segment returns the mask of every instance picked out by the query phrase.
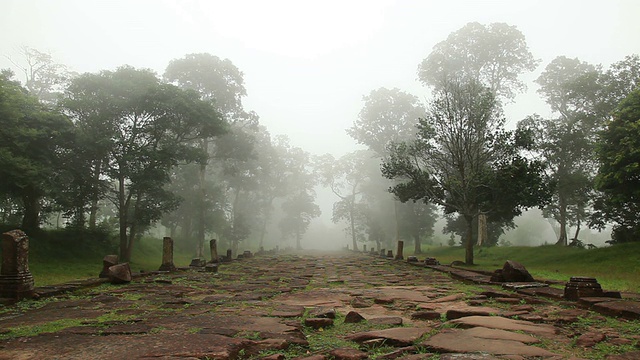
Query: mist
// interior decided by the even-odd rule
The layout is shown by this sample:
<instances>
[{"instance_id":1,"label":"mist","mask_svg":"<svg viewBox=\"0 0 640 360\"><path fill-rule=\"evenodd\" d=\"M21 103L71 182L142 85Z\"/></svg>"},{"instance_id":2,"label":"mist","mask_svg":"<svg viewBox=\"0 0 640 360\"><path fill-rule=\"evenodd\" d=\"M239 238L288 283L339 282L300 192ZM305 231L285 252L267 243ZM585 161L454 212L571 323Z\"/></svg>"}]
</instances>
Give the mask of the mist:
<instances>
[{"instance_id":1,"label":"mist","mask_svg":"<svg viewBox=\"0 0 640 360\"><path fill-rule=\"evenodd\" d=\"M444 234L443 206L426 210L420 201L400 204L388 190L396 184L379 172L388 155L385 145L378 148L357 137L358 121L368 122L367 108L390 112L391 105L381 110L384 99L376 90L396 90L394 99L403 99L402 114L412 114L406 124L393 129L389 143L415 139L415 125L434 99L432 87L418 76L419 64L447 37L471 23L488 24L505 23L522 33L537 65L517 76L524 86L512 97L501 100L506 130L515 130L520 121L536 113L543 118L554 118L555 112L542 95L536 81L557 56L574 58L604 70L631 55L640 53L639 3L635 1L539 1L523 3L502 0L488 4L471 1L426 2L362 1L339 2L255 1L222 2L138 1L3 1L0 13L0 69L12 69L16 79L27 87L25 47L50 55L51 61L68 68L68 78L116 70L125 65L137 70L148 69L161 84L171 84L182 90L201 90L177 70L172 78L169 65L195 54L208 54L242 87L231 100L222 98L222 91L199 92L202 99L215 101L215 107L228 131L211 134L211 143L202 146L211 161L176 159L180 170L167 170L166 177L173 181L156 186L181 195L181 206L171 204L154 210L164 213L140 228L150 234L188 238L201 256L204 238L217 237L227 246L335 249L347 246L388 247L402 237L408 244L421 243L446 246L451 232ZM499 236L497 245L536 246L555 243L560 235L558 226L533 205ZM599 247L612 238L610 228L601 233L578 221L580 240ZM117 212L106 197L100 199L99 221L113 226ZM62 216L48 213L50 228L71 224L71 215ZM207 220L196 220L199 197L206 198ZM204 187L209 180L206 196L190 194L185 188ZM399 226L402 212L421 219ZM74 122L83 114L64 104ZM51 93L65 94L62 84ZM7 216L22 215L8 210Z\"/></svg>"}]
</instances>

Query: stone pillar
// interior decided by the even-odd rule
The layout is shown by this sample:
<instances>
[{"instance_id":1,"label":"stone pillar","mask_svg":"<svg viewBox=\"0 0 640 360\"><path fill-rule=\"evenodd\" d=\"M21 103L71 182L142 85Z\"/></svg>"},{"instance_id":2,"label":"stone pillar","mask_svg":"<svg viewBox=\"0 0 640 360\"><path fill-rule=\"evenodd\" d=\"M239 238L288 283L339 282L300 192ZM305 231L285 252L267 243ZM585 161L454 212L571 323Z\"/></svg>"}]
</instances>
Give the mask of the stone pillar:
<instances>
[{"instance_id":1,"label":"stone pillar","mask_svg":"<svg viewBox=\"0 0 640 360\"><path fill-rule=\"evenodd\" d=\"M162 264L159 269L161 271L175 271L176 269L173 260L173 239L170 237L163 237L163 255Z\"/></svg>"},{"instance_id":2,"label":"stone pillar","mask_svg":"<svg viewBox=\"0 0 640 360\"><path fill-rule=\"evenodd\" d=\"M32 275L29 270L28 261L29 240L26 234L20 230L13 230L2 234L2 263L0 273L0 297L18 300L26 298L32 297L34 292L34 280Z\"/></svg>"},{"instance_id":3,"label":"stone pillar","mask_svg":"<svg viewBox=\"0 0 640 360\"><path fill-rule=\"evenodd\" d=\"M228 261L232 261L232 250L230 249L228 249L226 253L226 260Z\"/></svg>"},{"instance_id":4,"label":"stone pillar","mask_svg":"<svg viewBox=\"0 0 640 360\"><path fill-rule=\"evenodd\" d=\"M217 263L219 262L217 248L217 241L216 239L212 239L211 241L210 239L210 252L211 258L210 263Z\"/></svg>"},{"instance_id":5,"label":"stone pillar","mask_svg":"<svg viewBox=\"0 0 640 360\"><path fill-rule=\"evenodd\" d=\"M388 258L393 258L393 252L392 250L388 250L387 255Z\"/></svg>"},{"instance_id":6,"label":"stone pillar","mask_svg":"<svg viewBox=\"0 0 640 360\"><path fill-rule=\"evenodd\" d=\"M118 255L106 255L103 259L103 268L100 274L99 273L99 278L108 278L109 276L109 269L110 267L118 264Z\"/></svg>"},{"instance_id":7,"label":"stone pillar","mask_svg":"<svg viewBox=\"0 0 640 360\"><path fill-rule=\"evenodd\" d=\"M385 257L385 249L381 249L380 251L380 255L381 257Z\"/></svg>"},{"instance_id":8,"label":"stone pillar","mask_svg":"<svg viewBox=\"0 0 640 360\"><path fill-rule=\"evenodd\" d=\"M365 243L363 246L363 252L366 253L367 251L367 247Z\"/></svg>"},{"instance_id":9,"label":"stone pillar","mask_svg":"<svg viewBox=\"0 0 640 360\"><path fill-rule=\"evenodd\" d=\"M395 259L398 260L402 260L404 259L403 254L403 248L404 242L400 240L398 240L397 245L397 253Z\"/></svg>"}]
</instances>

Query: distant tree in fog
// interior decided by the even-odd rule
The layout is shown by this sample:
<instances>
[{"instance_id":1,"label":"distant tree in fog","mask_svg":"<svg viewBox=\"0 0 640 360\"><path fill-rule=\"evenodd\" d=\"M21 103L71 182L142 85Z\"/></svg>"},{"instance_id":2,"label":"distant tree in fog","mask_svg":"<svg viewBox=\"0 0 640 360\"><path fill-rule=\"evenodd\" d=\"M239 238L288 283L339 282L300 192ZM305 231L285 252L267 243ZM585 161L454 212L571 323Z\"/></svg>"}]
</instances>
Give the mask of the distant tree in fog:
<instances>
[{"instance_id":1,"label":"distant tree in fog","mask_svg":"<svg viewBox=\"0 0 640 360\"><path fill-rule=\"evenodd\" d=\"M535 70L538 63L529 50L524 36L516 27L503 23L494 23L486 25L475 22L471 22L448 36L446 40L440 42L434 46L431 53L419 64L418 75L423 83L436 89L446 88L451 82L478 82L487 87L499 98L511 100L520 92L526 89L525 83L518 79L522 73Z\"/></svg>"},{"instance_id":2,"label":"distant tree in fog","mask_svg":"<svg viewBox=\"0 0 640 360\"><path fill-rule=\"evenodd\" d=\"M467 227L465 243L466 247L465 263L473 265L473 251L472 230L473 218L481 214L501 214L512 217L520 214L523 209L543 203L548 195L541 172L543 167L540 162L529 160L520 153L530 144L527 134L522 132L508 132L503 129L504 123L501 110L492 92L477 82L455 82L435 91L436 98L432 102L425 118L420 120L416 141L394 144L389 159L383 163L383 174L390 179L396 179L399 183L391 188L393 193L403 201L422 200L442 206L446 213L458 213L464 217Z\"/></svg>"}]
</instances>

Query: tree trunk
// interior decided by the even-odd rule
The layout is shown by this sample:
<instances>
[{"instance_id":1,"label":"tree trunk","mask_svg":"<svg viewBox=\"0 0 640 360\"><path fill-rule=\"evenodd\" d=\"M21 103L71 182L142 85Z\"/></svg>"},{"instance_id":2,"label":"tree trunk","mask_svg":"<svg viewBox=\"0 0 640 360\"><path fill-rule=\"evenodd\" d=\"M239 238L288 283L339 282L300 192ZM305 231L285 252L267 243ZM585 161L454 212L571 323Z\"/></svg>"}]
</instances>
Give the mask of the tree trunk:
<instances>
[{"instance_id":1,"label":"tree trunk","mask_svg":"<svg viewBox=\"0 0 640 360\"><path fill-rule=\"evenodd\" d=\"M125 200L125 183L124 178L119 178L118 201L119 225L119 237L120 259L125 262L129 261L128 254L127 222L128 212L128 207Z\"/></svg>"},{"instance_id":2,"label":"tree trunk","mask_svg":"<svg viewBox=\"0 0 640 360\"><path fill-rule=\"evenodd\" d=\"M354 196L351 202L350 207L350 221L352 240L353 250L356 251L358 250L356 235L355 228L355 196Z\"/></svg>"},{"instance_id":3,"label":"tree trunk","mask_svg":"<svg viewBox=\"0 0 640 360\"><path fill-rule=\"evenodd\" d=\"M198 201L198 218L197 241L196 258L204 258L205 229L205 216L206 208L205 210L206 198L206 187L205 183L206 177L206 169L207 165L205 160L200 164L199 171L199 187L200 197ZM208 140L204 139L202 143L203 150L208 154Z\"/></svg>"},{"instance_id":4,"label":"tree trunk","mask_svg":"<svg viewBox=\"0 0 640 360\"><path fill-rule=\"evenodd\" d=\"M25 188L22 196L24 211L22 222L22 229L28 232L30 230L39 230L40 199L35 190L31 185Z\"/></svg>"},{"instance_id":5,"label":"tree trunk","mask_svg":"<svg viewBox=\"0 0 640 360\"><path fill-rule=\"evenodd\" d=\"M263 222L261 227L261 231L259 243L259 248L262 248L265 235L266 235L266 229L269 218L270 220L271 210L271 206L274 199L275 198L270 198L266 205L264 217Z\"/></svg>"},{"instance_id":6,"label":"tree trunk","mask_svg":"<svg viewBox=\"0 0 640 360\"><path fill-rule=\"evenodd\" d=\"M465 236L466 237L465 248L466 246L465 257L465 264L469 265L473 265L473 260L474 256L473 252L474 248L474 244L472 236L473 226L473 217L468 215L464 215L466 222L467 228Z\"/></svg>"},{"instance_id":7,"label":"tree trunk","mask_svg":"<svg viewBox=\"0 0 640 360\"><path fill-rule=\"evenodd\" d=\"M419 233L415 233L414 236L414 255L422 254L421 247L421 242L420 235Z\"/></svg>"},{"instance_id":8,"label":"tree trunk","mask_svg":"<svg viewBox=\"0 0 640 360\"><path fill-rule=\"evenodd\" d=\"M94 172L93 179L93 186L91 196L91 201L89 221L89 227L92 231L95 229L97 221L97 216L99 196L100 191L99 190L99 185L100 181L99 179L101 171L101 167L102 161L100 160L96 163L96 168Z\"/></svg>"},{"instance_id":9,"label":"tree trunk","mask_svg":"<svg viewBox=\"0 0 640 360\"><path fill-rule=\"evenodd\" d=\"M301 232L299 228L299 226L296 230L296 249L298 250L302 250L301 243Z\"/></svg>"},{"instance_id":10,"label":"tree trunk","mask_svg":"<svg viewBox=\"0 0 640 360\"><path fill-rule=\"evenodd\" d=\"M581 224L579 219L577 222L576 229L573 239L577 240L579 235L579 233L581 229Z\"/></svg>"},{"instance_id":11,"label":"tree trunk","mask_svg":"<svg viewBox=\"0 0 640 360\"><path fill-rule=\"evenodd\" d=\"M567 205L564 196L559 196L559 216L560 232L558 240L556 245L567 246Z\"/></svg>"}]
</instances>

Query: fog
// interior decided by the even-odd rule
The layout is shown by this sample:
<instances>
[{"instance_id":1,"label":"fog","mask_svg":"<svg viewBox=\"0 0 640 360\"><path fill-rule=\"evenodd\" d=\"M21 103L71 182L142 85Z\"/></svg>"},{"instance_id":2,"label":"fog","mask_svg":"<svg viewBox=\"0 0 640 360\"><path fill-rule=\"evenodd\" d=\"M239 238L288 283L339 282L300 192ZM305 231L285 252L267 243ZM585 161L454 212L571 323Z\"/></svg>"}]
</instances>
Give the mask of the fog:
<instances>
[{"instance_id":1,"label":"fog","mask_svg":"<svg viewBox=\"0 0 640 360\"><path fill-rule=\"evenodd\" d=\"M436 44L469 22L491 23L502 22L516 26L525 36L529 48L540 64L536 70L523 76L528 89L505 106L508 128L513 128L516 122L533 113L550 116L550 109L536 92L537 87L533 82L550 61L560 55L606 66L622 59L627 55L640 53L640 23L637 18L640 13L640 2L634 0L620 1L386 1L155 1L64 1L3 0L0 7L0 68L13 68L21 76L12 61L20 57L19 46L28 46L51 54L56 61L79 73L113 69L124 64L151 69L161 75L170 61L192 53L208 53L231 60L243 73L247 96L243 100L244 108L258 113L261 123L273 135L288 135L292 145L316 155L328 153L338 157L362 147L344 132L356 120L363 105L363 96L380 87L399 88L427 102L431 92L417 80L417 67ZM319 187L317 201L322 213L309 230L309 238L320 239L327 230L326 242L344 227L331 222L332 207L337 198L325 188ZM552 243L555 236L549 223L535 211L530 217L546 228L529 245ZM514 230L505 235L513 245L521 244ZM526 224L528 219L517 219L516 224Z\"/></svg>"}]
</instances>

